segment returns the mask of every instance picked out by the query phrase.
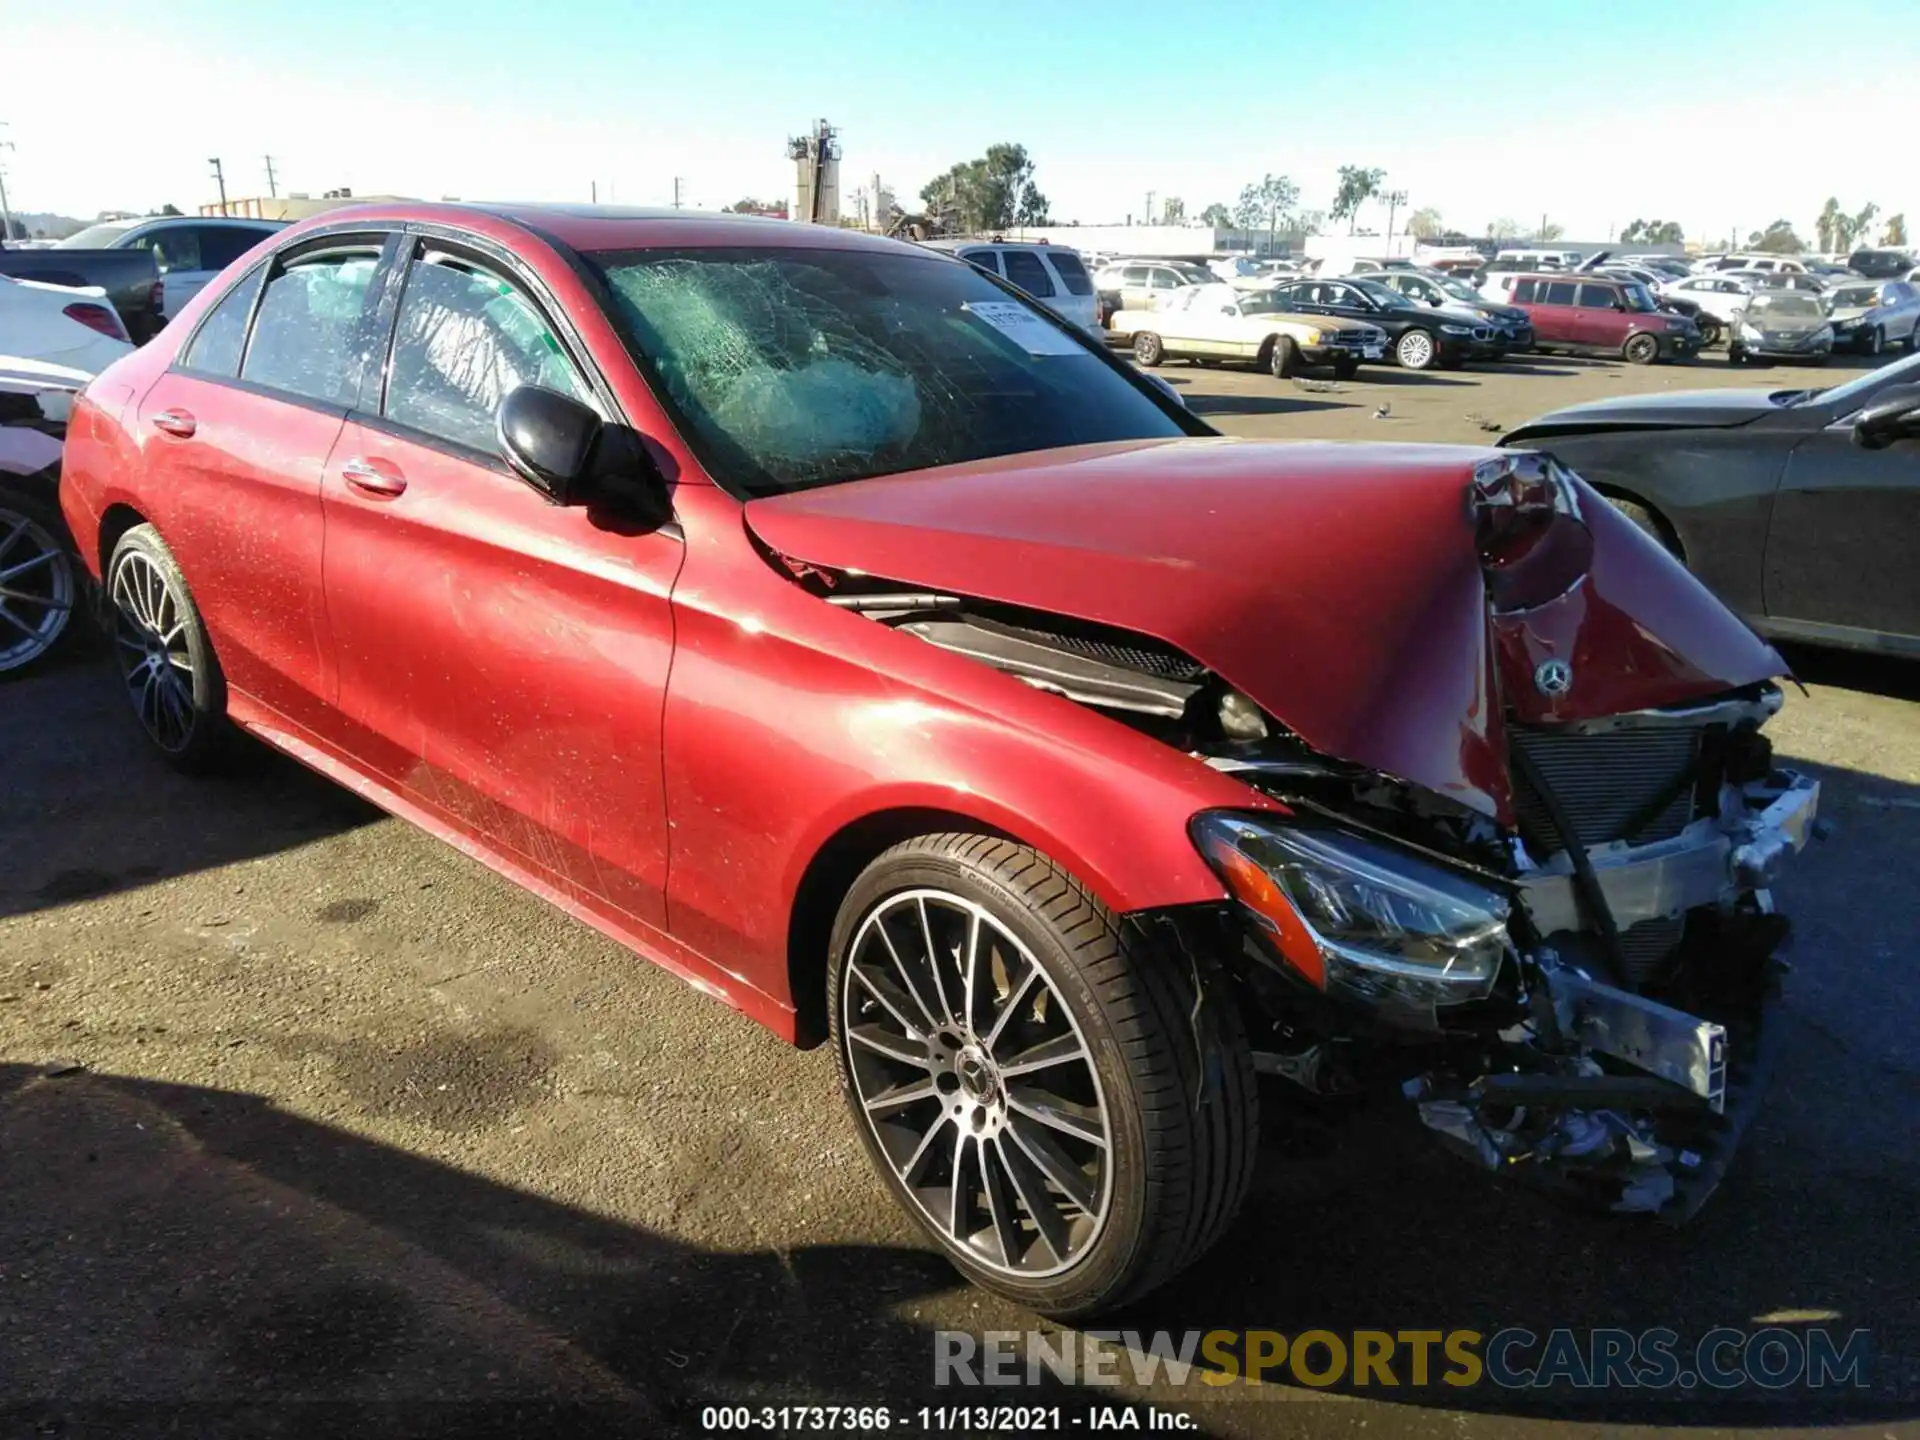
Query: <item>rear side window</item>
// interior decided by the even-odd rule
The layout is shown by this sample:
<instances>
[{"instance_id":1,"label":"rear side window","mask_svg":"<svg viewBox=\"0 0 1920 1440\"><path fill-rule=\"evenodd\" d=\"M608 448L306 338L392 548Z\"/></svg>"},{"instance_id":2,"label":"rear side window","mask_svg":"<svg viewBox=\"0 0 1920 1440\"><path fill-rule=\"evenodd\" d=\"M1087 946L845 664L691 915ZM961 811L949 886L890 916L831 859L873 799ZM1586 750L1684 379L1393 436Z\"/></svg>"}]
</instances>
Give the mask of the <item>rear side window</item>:
<instances>
[{"instance_id":1,"label":"rear side window","mask_svg":"<svg viewBox=\"0 0 1920 1440\"><path fill-rule=\"evenodd\" d=\"M1066 290L1074 296L1087 296L1093 293L1092 283L1079 257L1071 253L1057 252L1049 254L1047 258Z\"/></svg>"},{"instance_id":2,"label":"rear side window","mask_svg":"<svg viewBox=\"0 0 1920 1440\"><path fill-rule=\"evenodd\" d=\"M203 268L200 257L200 226L171 226L147 233L137 240L133 248L147 249L154 254L158 270L163 274L179 271L193 271Z\"/></svg>"},{"instance_id":3,"label":"rear side window","mask_svg":"<svg viewBox=\"0 0 1920 1440\"><path fill-rule=\"evenodd\" d=\"M1000 272L995 252L991 250L974 250L962 253L961 258L997 276Z\"/></svg>"},{"instance_id":4,"label":"rear side window","mask_svg":"<svg viewBox=\"0 0 1920 1440\"><path fill-rule=\"evenodd\" d=\"M237 284L209 313L180 357L182 368L230 379L237 375L244 346L248 316L258 284L257 271Z\"/></svg>"},{"instance_id":5,"label":"rear side window","mask_svg":"<svg viewBox=\"0 0 1920 1440\"><path fill-rule=\"evenodd\" d=\"M223 270L265 238L266 232L240 226L211 226L201 229L199 244L200 268L207 270Z\"/></svg>"},{"instance_id":6,"label":"rear side window","mask_svg":"<svg viewBox=\"0 0 1920 1440\"><path fill-rule=\"evenodd\" d=\"M1618 299L1617 293L1609 286L1588 283L1580 285L1579 296L1579 303L1582 307L1607 309L1613 307Z\"/></svg>"},{"instance_id":7,"label":"rear side window","mask_svg":"<svg viewBox=\"0 0 1920 1440\"><path fill-rule=\"evenodd\" d=\"M1573 282L1550 282L1537 287L1538 303L1553 305L1574 305L1577 287Z\"/></svg>"},{"instance_id":8,"label":"rear side window","mask_svg":"<svg viewBox=\"0 0 1920 1440\"><path fill-rule=\"evenodd\" d=\"M592 396L544 318L530 301L497 276L456 257L430 252L410 267L399 313L383 414L390 420L486 454L497 454L496 413L506 394L523 385L540 385L593 405Z\"/></svg>"},{"instance_id":9,"label":"rear side window","mask_svg":"<svg viewBox=\"0 0 1920 1440\"><path fill-rule=\"evenodd\" d=\"M242 366L240 379L319 401L347 406L356 402L367 354L370 284L379 262L379 250L372 246L299 257L268 279Z\"/></svg>"},{"instance_id":10,"label":"rear side window","mask_svg":"<svg viewBox=\"0 0 1920 1440\"><path fill-rule=\"evenodd\" d=\"M1056 291L1046 267L1037 255L1029 251L1008 250L1000 254L1006 269L1006 278L1016 287L1037 298L1052 298Z\"/></svg>"},{"instance_id":11,"label":"rear side window","mask_svg":"<svg viewBox=\"0 0 1920 1440\"><path fill-rule=\"evenodd\" d=\"M1515 283L1512 289L1511 298L1515 303L1524 304L1533 303L1535 298L1535 282L1531 280L1522 280Z\"/></svg>"},{"instance_id":12,"label":"rear side window","mask_svg":"<svg viewBox=\"0 0 1920 1440\"><path fill-rule=\"evenodd\" d=\"M1143 286L1147 284L1149 279L1149 268L1144 266L1127 266L1122 269L1122 284L1133 286Z\"/></svg>"}]
</instances>

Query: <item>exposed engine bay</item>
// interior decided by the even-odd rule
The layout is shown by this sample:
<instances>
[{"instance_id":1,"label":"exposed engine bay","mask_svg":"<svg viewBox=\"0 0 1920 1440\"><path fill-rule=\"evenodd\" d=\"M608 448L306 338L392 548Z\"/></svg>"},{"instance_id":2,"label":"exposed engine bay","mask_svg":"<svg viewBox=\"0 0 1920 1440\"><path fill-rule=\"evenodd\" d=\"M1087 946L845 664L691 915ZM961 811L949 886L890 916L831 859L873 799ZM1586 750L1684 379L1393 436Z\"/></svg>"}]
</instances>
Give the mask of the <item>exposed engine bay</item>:
<instances>
[{"instance_id":1,"label":"exposed engine bay","mask_svg":"<svg viewBox=\"0 0 1920 1440\"><path fill-rule=\"evenodd\" d=\"M1534 695L1499 694L1510 813L1500 814L1316 749L1226 678L1167 642L1113 627L912 585L807 569L801 578L833 604L1106 714L1242 781L1290 813L1208 812L1195 818L1192 836L1233 899L1210 912L1141 917L1174 930L1182 948L1217 961L1249 1022L1257 1067L1315 1093L1390 1089L1412 1102L1428 1129L1477 1164L1618 1210L1686 1220L1715 1188L1753 1112L1768 1065L1766 1015L1777 992L1787 922L1773 911L1769 884L1816 833L1819 783L1776 766L1762 728L1783 701L1770 679L1674 703L1569 719L1542 717L1572 673L1553 655L1531 665ZM1581 507L1595 498L1543 456L1484 466L1471 488L1491 631L1510 618L1516 634L1578 593L1595 555Z\"/></svg>"}]
</instances>

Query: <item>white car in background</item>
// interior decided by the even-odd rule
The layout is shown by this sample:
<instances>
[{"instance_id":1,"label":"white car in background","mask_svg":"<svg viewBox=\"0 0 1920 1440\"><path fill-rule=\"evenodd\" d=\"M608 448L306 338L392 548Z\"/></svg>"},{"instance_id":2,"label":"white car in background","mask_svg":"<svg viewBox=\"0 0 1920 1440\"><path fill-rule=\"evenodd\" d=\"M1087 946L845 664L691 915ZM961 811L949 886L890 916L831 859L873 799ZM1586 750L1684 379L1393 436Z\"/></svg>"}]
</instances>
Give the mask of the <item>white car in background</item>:
<instances>
[{"instance_id":1,"label":"white car in background","mask_svg":"<svg viewBox=\"0 0 1920 1440\"><path fill-rule=\"evenodd\" d=\"M1659 287L1658 295L1676 297L1689 301L1730 328L1745 309L1756 288L1750 281L1732 278L1725 274L1697 274L1688 278L1674 281Z\"/></svg>"},{"instance_id":2,"label":"white car in background","mask_svg":"<svg viewBox=\"0 0 1920 1440\"><path fill-rule=\"evenodd\" d=\"M1187 286L1154 309L1117 311L1109 320L1110 341L1129 345L1138 364L1152 367L1171 357L1202 363L1237 362L1258 364L1279 378L1291 378L1304 366L1329 366L1340 379L1352 378L1362 361L1382 361L1387 339L1382 328L1359 321L1289 311L1268 292L1246 291L1226 283Z\"/></svg>"},{"instance_id":3,"label":"white car in background","mask_svg":"<svg viewBox=\"0 0 1920 1440\"><path fill-rule=\"evenodd\" d=\"M1830 288L1825 298L1837 348L1851 347L1867 355L1878 355L1897 342L1910 354L1920 347L1920 285L1904 280L1839 282Z\"/></svg>"},{"instance_id":4,"label":"white car in background","mask_svg":"<svg viewBox=\"0 0 1920 1440\"><path fill-rule=\"evenodd\" d=\"M11 362L23 361L80 372L93 376L133 348L124 325L104 291L97 287L68 287L0 276L0 368L15 368Z\"/></svg>"},{"instance_id":5,"label":"white car in background","mask_svg":"<svg viewBox=\"0 0 1920 1440\"><path fill-rule=\"evenodd\" d=\"M1094 334L1100 333L1100 317L1093 281L1078 251L1068 247L1019 242L935 242L929 247L945 249L1019 289L1064 320Z\"/></svg>"}]
</instances>

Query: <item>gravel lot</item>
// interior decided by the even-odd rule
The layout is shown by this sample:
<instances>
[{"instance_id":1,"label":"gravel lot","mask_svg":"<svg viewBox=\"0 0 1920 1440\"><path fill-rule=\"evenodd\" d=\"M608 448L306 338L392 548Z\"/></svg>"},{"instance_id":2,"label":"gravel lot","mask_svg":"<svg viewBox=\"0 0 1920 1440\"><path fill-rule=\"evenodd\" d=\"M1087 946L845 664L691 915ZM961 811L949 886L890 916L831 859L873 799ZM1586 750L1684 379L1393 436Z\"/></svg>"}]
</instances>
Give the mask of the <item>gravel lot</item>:
<instances>
[{"instance_id":1,"label":"gravel lot","mask_svg":"<svg viewBox=\"0 0 1920 1440\"><path fill-rule=\"evenodd\" d=\"M935 1328L1028 1329L1032 1319L957 1282L887 1200L843 1114L827 1052L798 1053L453 852L275 756L252 754L231 777L188 782L146 757L110 675L80 659L0 689L0 1401L52 1433L426 1433L698 1430L700 1405L788 1399L914 1407L928 1400ZM1492 1185L1382 1111L1342 1120L1285 1104L1244 1221L1210 1260L1119 1323L1138 1329L1672 1326L1685 1337L1786 1312L1817 1312L1875 1336L1870 1390L1772 1397L1751 1410L1689 1396L1631 1412L1618 1392L1542 1402L1488 1388L1338 1396L1280 1386L1188 1407L1207 1433L1507 1436L1552 1420L1574 1434L1622 1417L1741 1431L1855 1422L1863 1435L1892 1434L1920 1415L1920 1071L1910 945L1920 922L1920 668L1795 654L1809 688L1773 727L1777 747L1822 776L1837 834L1800 864L1779 898L1799 924L1783 1071L1768 1111L1718 1200L1683 1234L1577 1217ZM1171 364L1161 372L1223 430L1258 436L1476 441L1554 405L1652 387L1820 383L1788 371L1738 373L1717 360L1658 369L1549 358L1431 377L1375 370L1337 390Z\"/></svg>"}]
</instances>

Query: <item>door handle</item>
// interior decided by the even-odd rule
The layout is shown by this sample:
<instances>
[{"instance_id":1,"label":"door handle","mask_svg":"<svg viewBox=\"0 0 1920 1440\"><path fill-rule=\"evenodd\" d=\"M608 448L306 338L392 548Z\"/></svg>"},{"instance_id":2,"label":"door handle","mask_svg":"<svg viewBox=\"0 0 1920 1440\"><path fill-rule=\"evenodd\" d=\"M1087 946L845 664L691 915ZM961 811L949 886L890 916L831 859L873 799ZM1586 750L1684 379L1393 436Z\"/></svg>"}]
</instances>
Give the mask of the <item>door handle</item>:
<instances>
[{"instance_id":1,"label":"door handle","mask_svg":"<svg viewBox=\"0 0 1920 1440\"><path fill-rule=\"evenodd\" d=\"M176 408L161 411L151 416L151 423L158 429L165 433L182 438L190 437L195 433L197 426L195 418L191 413L181 409Z\"/></svg>"},{"instance_id":2,"label":"door handle","mask_svg":"<svg viewBox=\"0 0 1920 1440\"><path fill-rule=\"evenodd\" d=\"M406 489L406 480L390 463L356 457L346 461L341 468L342 479L351 487L369 495L385 498L399 497Z\"/></svg>"}]
</instances>

